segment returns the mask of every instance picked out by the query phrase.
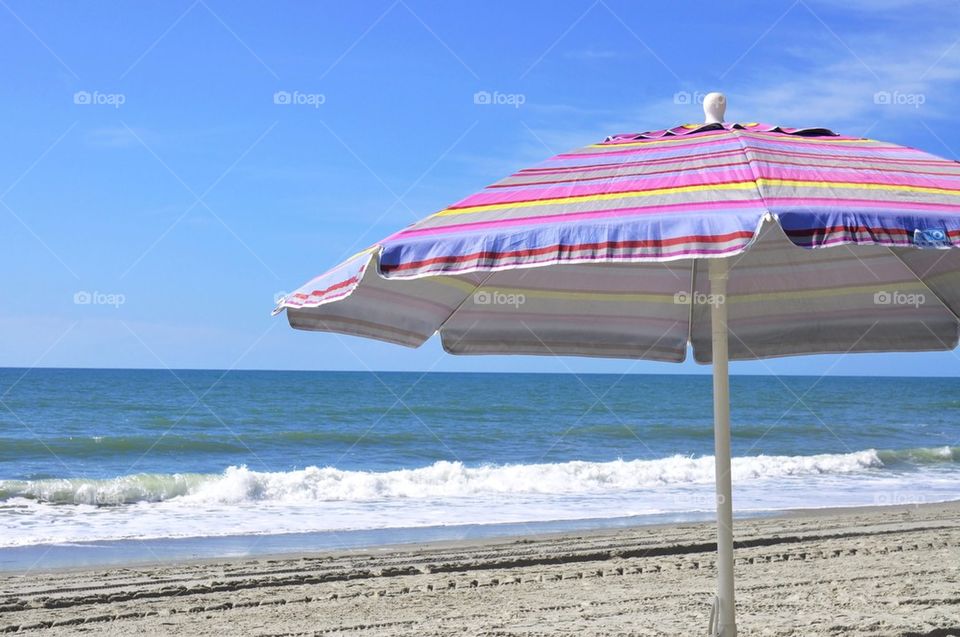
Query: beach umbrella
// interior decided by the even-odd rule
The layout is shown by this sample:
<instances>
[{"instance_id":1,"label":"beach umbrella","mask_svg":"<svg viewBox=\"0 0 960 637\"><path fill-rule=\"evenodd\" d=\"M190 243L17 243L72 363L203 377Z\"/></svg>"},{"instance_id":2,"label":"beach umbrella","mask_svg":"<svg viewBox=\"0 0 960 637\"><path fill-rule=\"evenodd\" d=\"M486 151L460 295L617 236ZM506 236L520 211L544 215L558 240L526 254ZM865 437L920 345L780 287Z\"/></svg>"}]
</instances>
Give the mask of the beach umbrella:
<instances>
[{"instance_id":1,"label":"beach umbrella","mask_svg":"<svg viewBox=\"0 0 960 637\"><path fill-rule=\"evenodd\" d=\"M724 122L725 97L713 92L704 99L705 122L649 132L615 135L520 171L388 237L285 296L278 305L294 328L355 335L416 347L438 332L444 349L453 354L541 354L684 361L689 346L696 362L713 365L714 422L718 534L718 588L710 623L712 635L735 636L728 360L751 360L799 354L947 350L957 346L960 302L960 246L960 165L912 148L839 134L827 129Z\"/></svg>"}]
</instances>

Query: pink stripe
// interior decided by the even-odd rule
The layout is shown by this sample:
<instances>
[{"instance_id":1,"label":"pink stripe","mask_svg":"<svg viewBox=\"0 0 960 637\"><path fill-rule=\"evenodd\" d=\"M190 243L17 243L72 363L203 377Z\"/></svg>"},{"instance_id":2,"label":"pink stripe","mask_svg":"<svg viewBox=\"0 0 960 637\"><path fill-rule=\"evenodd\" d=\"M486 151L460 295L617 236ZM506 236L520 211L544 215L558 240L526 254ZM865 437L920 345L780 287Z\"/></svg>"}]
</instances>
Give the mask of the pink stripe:
<instances>
[{"instance_id":1,"label":"pink stripe","mask_svg":"<svg viewBox=\"0 0 960 637\"><path fill-rule=\"evenodd\" d=\"M957 176L953 177L918 176L911 173L887 173L873 172L866 170L853 170L846 168L833 168L825 169L813 167L808 168L762 166L757 177L767 179L780 179L810 181L825 183L843 182L900 186L910 187L914 186L942 188L955 190L960 184L960 180Z\"/></svg>"},{"instance_id":2,"label":"pink stripe","mask_svg":"<svg viewBox=\"0 0 960 637\"><path fill-rule=\"evenodd\" d=\"M799 159L823 159L856 162L854 161L900 165L913 165L922 166L926 165L939 166L951 166L960 168L960 164L954 161L939 159L901 158L885 157L879 154L871 155L832 154L824 153L805 153L781 151L758 147L748 147L748 152L783 156ZM759 158L753 158L754 161L765 161Z\"/></svg>"},{"instance_id":3,"label":"pink stripe","mask_svg":"<svg viewBox=\"0 0 960 637\"><path fill-rule=\"evenodd\" d=\"M788 140L774 139L759 137L753 137L746 142L747 150L760 150L772 147L779 149L792 149L800 151L806 151L811 154L818 154L823 151L834 153L841 150L839 154L845 156L851 153L876 153L876 156L881 157L887 153L898 153L915 154L921 157L927 155L913 148L895 146L857 145L835 144L828 144L818 145L800 142L792 142Z\"/></svg>"},{"instance_id":4,"label":"pink stripe","mask_svg":"<svg viewBox=\"0 0 960 637\"><path fill-rule=\"evenodd\" d=\"M557 214L449 225L428 228L403 230L389 237L384 243L408 237L449 234L466 231L478 231L522 225L537 225L555 222L577 221L615 217L629 217L645 215L675 214L691 211L699 211L756 208L760 213L766 209L760 199L715 201L714 202L669 204L643 207L632 207L575 213Z\"/></svg>"},{"instance_id":5,"label":"pink stripe","mask_svg":"<svg viewBox=\"0 0 960 637\"><path fill-rule=\"evenodd\" d=\"M824 207L836 209L845 205L869 208L913 210L924 211L936 210L951 214L960 214L960 205L940 203L910 202L882 199L851 199L827 197L818 198L806 197L799 198L777 197L767 197L762 200L770 206L781 206L794 208L813 207Z\"/></svg>"},{"instance_id":6,"label":"pink stripe","mask_svg":"<svg viewBox=\"0 0 960 637\"><path fill-rule=\"evenodd\" d=\"M728 181L750 181L755 176L745 162L739 165L707 166L696 168L681 168L653 175L614 175L589 181L568 180L559 184L519 184L488 189L475 194L457 203L454 207L460 207L527 200L641 190L699 184L705 175ZM829 180L824 179L825 169L816 167L783 166L771 163L762 166L763 170L757 177L772 179L783 179L822 182L845 182L907 186L937 187L956 190L960 185L960 175L917 174L906 172L890 172L872 171L853 168L829 167Z\"/></svg>"},{"instance_id":7,"label":"pink stripe","mask_svg":"<svg viewBox=\"0 0 960 637\"><path fill-rule=\"evenodd\" d=\"M719 169L707 168L677 171L677 174L618 178L614 181L598 181L587 183L574 182L538 188L534 185L513 187L509 190L503 189L484 190L454 204L451 209L494 204L505 204L546 199L633 192L686 186L717 185L734 182L745 182L754 180L753 172L747 166L740 168L723 167Z\"/></svg>"},{"instance_id":8,"label":"pink stripe","mask_svg":"<svg viewBox=\"0 0 960 637\"><path fill-rule=\"evenodd\" d=\"M349 288L345 291L334 295L322 296L318 298L314 297L308 297L312 300L308 303L305 301L297 305L294 305L294 301L290 301L284 304L287 306L299 308L302 307L315 307L321 304L344 297L348 296L353 292L355 288Z\"/></svg>"},{"instance_id":9,"label":"pink stripe","mask_svg":"<svg viewBox=\"0 0 960 637\"><path fill-rule=\"evenodd\" d=\"M510 177L524 177L566 173L571 172L588 172L604 170L614 170L625 167L634 166L653 166L663 164L675 163L686 160L701 160L719 158L734 155L743 156L745 152L740 148L699 154L693 157L689 156L682 156L668 157L631 162L589 164L561 167L532 168L520 170Z\"/></svg>"},{"instance_id":10,"label":"pink stripe","mask_svg":"<svg viewBox=\"0 0 960 637\"><path fill-rule=\"evenodd\" d=\"M634 144L640 142L656 142L665 140L678 141L695 141L710 138L715 138L730 132L728 130L716 130L712 131L704 131L700 133L692 133L689 137L666 135L649 136L645 137L644 134L634 134L620 135L614 136L614 141L605 141L600 144L605 147L615 147L627 144Z\"/></svg>"}]
</instances>

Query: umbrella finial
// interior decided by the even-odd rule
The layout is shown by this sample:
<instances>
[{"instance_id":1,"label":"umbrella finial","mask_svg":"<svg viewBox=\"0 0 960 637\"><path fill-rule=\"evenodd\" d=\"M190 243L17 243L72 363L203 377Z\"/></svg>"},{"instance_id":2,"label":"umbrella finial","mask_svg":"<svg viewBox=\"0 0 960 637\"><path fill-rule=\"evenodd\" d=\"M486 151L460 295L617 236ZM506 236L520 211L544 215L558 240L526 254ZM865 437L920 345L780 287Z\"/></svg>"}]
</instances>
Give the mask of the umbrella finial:
<instances>
[{"instance_id":1,"label":"umbrella finial","mask_svg":"<svg viewBox=\"0 0 960 637\"><path fill-rule=\"evenodd\" d=\"M705 123L723 123L726 105L726 99L723 93L717 92L711 92L706 95L703 100L703 106L705 117Z\"/></svg>"}]
</instances>

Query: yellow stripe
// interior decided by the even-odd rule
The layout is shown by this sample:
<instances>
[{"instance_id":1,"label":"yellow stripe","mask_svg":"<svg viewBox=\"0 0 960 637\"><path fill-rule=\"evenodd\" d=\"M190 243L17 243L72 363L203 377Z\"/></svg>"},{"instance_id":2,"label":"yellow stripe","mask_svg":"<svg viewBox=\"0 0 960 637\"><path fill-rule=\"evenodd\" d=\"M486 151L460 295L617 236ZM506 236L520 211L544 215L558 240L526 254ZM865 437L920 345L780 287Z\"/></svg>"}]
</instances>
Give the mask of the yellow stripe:
<instances>
[{"instance_id":1,"label":"yellow stripe","mask_svg":"<svg viewBox=\"0 0 960 637\"><path fill-rule=\"evenodd\" d=\"M757 178L756 183L762 186L790 186L814 188L879 190L900 191L955 195L960 194L960 190L934 187L897 185L889 184L875 184L851 182L830 182Z\"/></svg>"},{"instance_id":2,"label":"yellow stripe","mask_svg":"<svg viewBox=\"0 0 960 637\"><path fill-rule=\"evenodd\" d=\"M691 192L731 190L755 190L755 181L745 181L721 184L710 184L645 190L598 194L515 202L479 205L453 209L446 209L434 214L433 217L458 215L510 208L522 208L555 204L560 203L576 203L622 199Z\"/></svg>"},{"instance_id":3,"label":"yellow stripe","mask_svg":"<svg viewBox=\"0 0 960 637\"><path fill-rule=\"evenodd\" d=\"M738 190L752 190L756 185L836 189L852 189L894 191L954 195L960 195L960 190L934 187L860 183L854 182L831 182L758 178L755 183L751 181L720 184L711 184L619 192L525 201L488 204L443 210L434 214L433 217L443 217L514 208L536 207L555 204L569 204L634 198L692 192Z\"/></svg>"},{"instance_id":4,"label":"yellow stripe","mask_svg":"<svg viewBox=\"0 0 960 637\"><path fill-rule=\"evenodd\" d=\"M484 291L491 293L522 295L527 298L534 299L570 301L621 302L632 302L666 304L676 303L674 294L598 292L570 292L555 290L534 290L516 287L496 286L487 286L476 288L473 284L450 277L436 277L433 282L449 287L457 288L465 293ZM728 297L727 302L732 305L775 301L796 301L856 295L863 295L863 301L873 303L872 295L879 291L877 284L841 287L825 289L821 288L809 290L745 294L739 294ZM904 282L885 287L890 290L904 293L927 290L926 286L918 282Z\"/></svg>"},{"instance_id":5,"label":"yellow stripe","mask_svg":"<svg viewBox=\"0 0 960 637\"><path fill-rule=\"evenodd\" d=\"M865 295L864 299L882 290L874 284L872 285L842 287L825 289L821 288L803 291L792 291L765 293L739 294L730 298L731 304L744 303L752 303L770 301L790 301L810 299L814 299L861 294ZM918 282L904 282L899 284L885 286L885 290L901 292L926 290L926 286ZM869 302L873 302L872 296Z\"/></svg>"},{"instance_id":6,"label":"yellow stripe","mask_svg":"<svg viewBox=\"0 0 960 637\"><path fill-rule=\"evenodd\" d=\"M601 292L570 292L555 290L527 289L523 288L499 286L484 286L477 288L474 284L452 277L439 276L429 279L433 282L462 291L468 294L481 291L504 294L521 294L527 297L557 300L598 301L621 302L638 302L672 304L674 300L674 294Z\"/></svg>"}]
</instances>

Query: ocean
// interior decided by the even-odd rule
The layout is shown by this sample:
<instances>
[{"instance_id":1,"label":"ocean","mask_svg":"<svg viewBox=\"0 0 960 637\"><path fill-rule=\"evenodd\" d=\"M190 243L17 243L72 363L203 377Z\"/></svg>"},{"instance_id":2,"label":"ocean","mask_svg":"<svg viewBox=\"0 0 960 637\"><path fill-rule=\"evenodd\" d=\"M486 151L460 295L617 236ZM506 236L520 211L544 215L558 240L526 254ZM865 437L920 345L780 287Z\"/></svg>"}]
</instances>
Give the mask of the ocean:
<instances>
[{"instance_id":1,"label":"ocean","mask_svg":"<svg viewBox=\"0 0 960 637\"><path fill-rule=\"evenodd\" d=\"M167 556L245 554L312 548L340 548L450 538L712 518L714 505L710 376L219 371L0 369L0 568L25 568L39 561L52 565ZM918 503L960 499L960 378L731 377L734 508L738 515L762 515L787 509Z\"/></svg>"}]
</instances>

